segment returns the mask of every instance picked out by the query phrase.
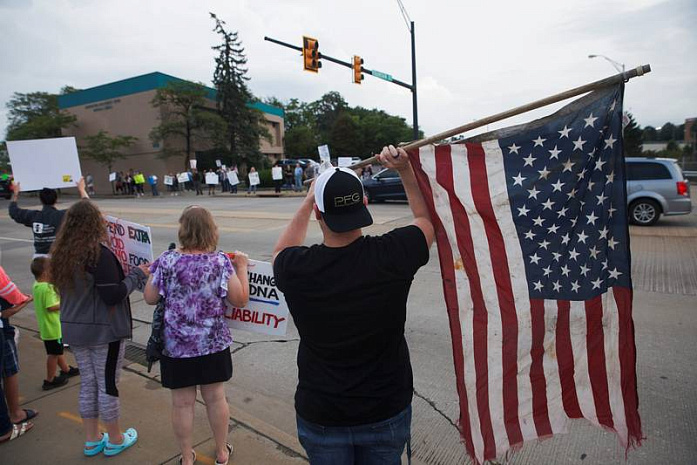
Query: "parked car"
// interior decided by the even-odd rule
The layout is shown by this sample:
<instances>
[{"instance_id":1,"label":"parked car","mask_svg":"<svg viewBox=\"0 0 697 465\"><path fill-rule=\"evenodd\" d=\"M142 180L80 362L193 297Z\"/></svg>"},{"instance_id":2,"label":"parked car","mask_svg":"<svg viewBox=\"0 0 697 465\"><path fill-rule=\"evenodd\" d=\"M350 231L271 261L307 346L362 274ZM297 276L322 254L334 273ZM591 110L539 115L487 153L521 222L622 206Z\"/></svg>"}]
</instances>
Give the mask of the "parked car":
<instances>
[{"instance_id":1,"label":"parked car","mask_svg":"<svg viewBox=\"0 0 697 465\"><path fill-rule=\"evenodd\" d=\"M4 197L6 199L10 199L12 196L11 183L12 183L11 179L0 179L0 196Z\"/></svg>"},{"instance_id":2,"label":"parked car","mask_svg":"<svg viewBox=\"0 0 697 465\"><path fill-rule=\"evenodd\" d=\"M363 180L364 191L369 203L380 202L387 200L407 200L406 194L400 177L397 171L387 169L383 170L369 178Z\"/></svg>"},{"instance_id":3,"label":"parked car","mask_svg":"<svg viewBox=\"0 0 697 465\"><path fill-rule=\"evenodd\" d=\"M684 177L680 168L675 160L662 158L626 158L628 214L630 222L637 225L648 226L655 224L662 214L668 216L689 214L692 209L690 194L689 181Z\"/></svg>"}]
</instances>

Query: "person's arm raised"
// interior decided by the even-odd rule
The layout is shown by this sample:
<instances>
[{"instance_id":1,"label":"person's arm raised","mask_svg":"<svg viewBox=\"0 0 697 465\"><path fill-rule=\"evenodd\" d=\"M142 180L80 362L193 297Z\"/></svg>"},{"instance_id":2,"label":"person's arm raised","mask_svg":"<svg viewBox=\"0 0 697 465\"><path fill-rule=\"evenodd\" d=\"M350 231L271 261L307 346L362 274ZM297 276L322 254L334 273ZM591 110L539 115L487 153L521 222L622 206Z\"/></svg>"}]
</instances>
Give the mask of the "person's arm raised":
<instances>
[{"instance_id":1,"label":"person's arm raised","mask_svg":"<svg viewBox=\"0 0 697 465\"><path fill-rule=\"evenodd\" d=\"M427 241L427 246L430 247L434 239L434 230L425 200L417 184L416 178L408 158L408 154L402 149L391 145L388 147L384 147L382 151L378 156L378 161L387 168L396 170L400 175L414 219L413 224L421 229Z\"/></svg>"},{"instance_id":2,"label":"person's arm raised","mask_svg":"<svg viewBox=\"0 0 697 465\"><path fill-rule=\"evenodd\" d=\"M309 190L300 207L289 224L279 237L273 252L272 264L278 254L287 247L298 246L302 245L305 239L311 215L313 211L314 201L314 181L310 186Z\"/></svg>"}]
</instances>

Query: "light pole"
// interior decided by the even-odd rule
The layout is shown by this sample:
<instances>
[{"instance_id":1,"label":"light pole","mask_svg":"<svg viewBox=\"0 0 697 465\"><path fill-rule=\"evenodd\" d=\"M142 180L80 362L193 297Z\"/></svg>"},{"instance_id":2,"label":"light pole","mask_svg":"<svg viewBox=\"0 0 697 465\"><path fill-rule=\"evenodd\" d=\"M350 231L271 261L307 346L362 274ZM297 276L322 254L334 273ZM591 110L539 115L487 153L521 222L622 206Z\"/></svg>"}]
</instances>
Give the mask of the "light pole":
<instances>
[{"instance_id":1,"label":"light pole","mask_svg":"<svg viewBox=\"0 0 697 465\"><path fill-rule=\"evenodd\" d=\"M588 57L589 59L596 58L598 57L603 58L613 65L618 72L620 72L624 73L625 71L625 65L622 63L616 61L604 55L598 54L589 54Z\"/></svg>"}]
</instances>

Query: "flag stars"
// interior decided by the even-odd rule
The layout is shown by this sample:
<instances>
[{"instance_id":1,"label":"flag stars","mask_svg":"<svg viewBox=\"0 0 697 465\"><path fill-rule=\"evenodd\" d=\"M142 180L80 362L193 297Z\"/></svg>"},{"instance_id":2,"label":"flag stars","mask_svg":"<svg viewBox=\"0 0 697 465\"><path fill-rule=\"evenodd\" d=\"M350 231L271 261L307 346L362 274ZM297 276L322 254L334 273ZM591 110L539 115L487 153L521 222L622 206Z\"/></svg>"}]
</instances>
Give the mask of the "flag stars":
<instances>
[{"instance_id":1,"label":"flag stars","mask_svg":"<svg viewBox=\"0 0 697 465\"><path fill-rule=\"evenodd\" d=\"M580 285L579 286L578 281L575 281L571 283L572 288L572 292L578 292Z\"/></svg>"},{"instance_id":2,"label":"flag stars","mask_svg":"<svg viewBox=\"0 0 697 465\"><path fill-rule=\"evenodd\" d=\"M567 195L568 199L575 198L577 192L576 188L573 188Z\"/></svg>"},{"instance_id":3,"label":"flag stars","mask_svg":"<svg viewBox=\"0 0 697 465\"><path fill-rule=\"evenodd\" d=\"M523 184L523 181L528 178L524 177L522 177L522 173L520 171L518 175L511 178L514 180L513 186L520 185L522 188Z\"/></svg>"},{"instance_id":4,"label":"flag stars","mask_svg":"<svg viewBox=\"0 0 697 465\"><path fill-rule=\"evenodd\" d=\"M543 207L544 206L543 210L549 209L552 210L552 207L554 204L555 203L550 200L552 199L548 199L547 201L542 203Z\"/></svg>"},{"instance_id":5,"label":"flag stars","mask_svg":"<svg viewBox=\"0 0 697 465\"><path fill-rule=\"evenodd\" d=\"M614 176L615 178L614 170L607 175L606 176L606 180L607 178L605 185L610 184L614 182Z\"/></svg>"},{"instance_id":6,"label":"flag stars","mask_svg":"<svg viewBox=\"0 0 697 465\"><path fill-rule=\"evenodd\" d=\"M539 175L540 173L539 179L547 179L549 175L550 173L551 175L551 171L547 170L547 169L546 165L542 170L538 170Z\"/></svg>"},{"instance_id":7,"label":"flag stars","mask_svg":"<svg viewBox=\"0 0 697 465\"><path fill-rule=\"evenodd\" d=\"M537 195L541 192L537 190L535 186L533 186L533 188L527 190L529 194L529 199L533 197L536 201L537 199Z\"/></svg>"},{"instance_id":8,"label":"flag stars","mask_svg":"<svg viewBox=\"0 0 697 465\"><path fill-rule=\"evenodd\" d=\"M609 273L609 279L613 279L616 280L620 277L619 276L623 274L622 272L618 271L616 267L615 266L614 270L610 270Z\"/></svg>"},{"instance_id":9,"label":"flag stars","mask_svg":"<svg viewBox=\"0 0 697 465\"><path fill-rule=\"evenodd\" d=\"M533 223L537 226L538 226L542 227L545 220L545 219L540 216L539 216L533 220Z\"/></svg>"},{"instance_id":10,"label":"flag stars","mask_svg":"<svg viewBox=\"0 0 697 465\"><path fill-rule=\"evenodd\" d=\"M553 290L557 292L561 290L561 285L558 280L553 283Z\"/></svg>"},{"instance_id":11,"label":"flag stars","mask_svg":"<svg viewBox=\"0 0 697 465\"><path fill-rule=\"evenodd\" d=\"M609 233L609 229L605 226L599 231L599 238L602 239L607 239L607 234Z\"/></svg>"},{"instance_id":12,"label":"flag stars","mask_svg":"<svg viewBox=\"0 0 697 465\"><path fill-rule=\"evenodd\" d=\"M588 184L588 190L590 191L592 190L594 185L595 185L595 182L591 181L589 181Z\"/></svg>"},{"instance_id":13,"label":"flag stars","mask_svg":"<svg viewBox=\"0 0 697 465\"><path fill-rule=\"evenodd\" d=\"M541 291L543 288L544 287L542 283L538 279L538 281L534 283L534 290L537 291Z\"/></svg>"},{"instance_id":14,"label":"flag stars","mask_svg":"<svg viewBox=\"0 0 697 465\"><path fill-rule=\"evenodd\" d=\"M559 228L560 227L555 224L551 225L553 226L548 227L548 233L552 234L556 234Z\"/></svg>"},{"instance_id":15,"label":"flag stars","mask_svg":"<svg viewBox=\"0 0 697 465\"><path fill-rule=\"evenodd\" d=\"M563 129L559 131L558 131L560 135L560 139L565 137L568 138L569 138L569 134L572 129L565 125Z\"/></svg>"},{"instance_id":16,"label":"flag stars","mask_svg":"<svg viewBox=\"0 0 697 465\"><path fill-rule=\"evenodd\" d=\"M608 267L608 261L607 259L602 262L602 270L606 270Z\"/></svg>"},{"instance_id":17,"label":"flag stars","mask_svg":"<svg viewBox=\"0 0 697 465\"><path fill-rule=\"evenodd\" d=\"M530 256L530 262L533 264L538 265L540 260L541 260L541 257L538 256L536 252L534 255Z\"/></svg>"},{"instance_id":18,"label":"flag stars","mask_svg":"<svg viewBox=\"0 0 697 465\"><path fill-rule=\"evenodd\" d=\"M593 286L592 289L600 289L601 285L603 281L599 278L595 279L597 280L591 282Z\"/></svg>"},{"instance_id":19,"label":"flag stars","mask_svg":"<svg viewBox=\"0 0 697 465\"><path fill-rule=\"evenodd\" d=\"M564 167L563 172L569 171L570 172L572 171L572 167L576 164L572 162L571 161L570 157L563 165Z\"/></svg>"},{"instance_id":20,"label":"flag stars","mask_svg":"<svg viewBox=\"0 0 697 465\"><path fill-rule=\"evenodd\" d=\"M551 185L553 188L553 192L561 192L563 187L565 184L560 181L562 180L558 180L556 183L552 183Z\"/></svg>"},{"instance_id":21,"label":"flag stars","mask_svg":"<svg viewBox=\"0 0 697 465\"><path fill-rule=\"evenodd\" d=\"M580 274L585 277L586 277L589 271L590 271L590 267L589 269L585 264L580 266Z\"/></svg>"},{"instance_id":22,"label":"flag stars","mask_svg":"<svg viewBox=\"0 0 697 465\"><path fill-rule=\"evenodd\" d=\"M570 269L565 265L561 267L561 272L564 277L568 276L570 272Z\"/></svg>"},{"instance_id":23,"label":"flag stars","mask_svg":"<svg viewBox=\"0 0 697 465\"><path fill-rule=\"evenodd\" d=\"M608 240L608 247L612 249L613 250L615 250L615 248L619 243L619 242L614 240L614 238L610 237Z\"/></svg>"},{"instance_id":24,"label":"flag stars","mask_svg":"<svg viewBox=\"0 0 697 465\"><path fill-rule=\"evenodd\" d=\"M572 260L577 261L577 257L581 254L578 252L577 252L575 248L570 251L569 252L569 259Z\"/></svg>"},{"instance_id":25,"label":"flag stars","mask_svg":"<svg viewBox=\"0 0 697 465\"><path fill-rule=\"evenodd\" d=\"M587 216L587 224L591 224L595 226L595 223L598 218L592 210L591 213L591 214Z\"/></svg>"},{"instance_id":26,"label":"flag stars","mask_svg":"<svg viewBox=\"0 0 697 465\"><path fill-rule=\"evenodd\" d=\"M585 139L584 141L580 135L576 141L573 141L574 146L574 150L578 150L583 151L583 146L586 142Z\"/></svg>"},{"instance_id":27,"label":"flag stars","mask_svg":"<svg viewBox=\"0 0 697 465\"><path fill-rule=\"evenodd\" d=\"M599 170L602 171L602 166L608 162L598 159L595 163L595 170Z\"/></svg>"},{"instance_id":28,"label":"flag stars","mask_svg":"<svg viewBox=\"0 0 697 465\"><path fill-rule=\"evenodd\" d=\"M578 242L581 243L586 243L586 240L589 236L585 234L586 233L582 230L581 232L577 234Z\"/></svg>"},{"instance_id":29,"label":"flag stars","mask_svg":"<svg viewBox=\"0 0 697 465\"><path fill-rule=\"evenodd\" d=\"M516 145L515 143L508 147L509 151L509 154L516 153L514 154L519 154L518 151L521 147Z\"/></svg>"},{"instance_id":30,"label":"flag stars","mask_svg":"<svg viewBox=\"0 0 697 465\"><path fill-rule=\"evenodd\" d=\"M608 197L604 195L604 192L602 192L601 195L596 196L598 200L597 205L602 205L603 203Z\"/></svg>"},{"instance_id":31,"label":"flag stars","mask_svg":"<svg viewBox=\"0 0 697 465\"><path fill-rule=\"evenodd\" d=\"M557 252L552 252L553 258L554 261L559 262L561 258L561 254Z\"/></svg>"},{"instance_id":32,"label":"flag stars","mask_svg":"<svg viewBox=\"0 0 697 465\"><path fill-rule=\"evenodd\" d=\"M543 143L547 140L538 135L538 138L534 140L533 139L534 145L534 147L541 146L543 146Z\"/></svg>"},{"instance_id":33,"label":"flag stars","mask_svg":"<svg viewBox=\"0 0 697 465\"><path fill-rule=\"evenodd\" d=\"M548 249L548 246L552 243L548 242L546 239L541 242L538 243L538 245L546 250Z\"/></svg>"},{"instance_id":34,"label":"flag stars","mask_svg":"<svg viewBox=\"0 0 697 465\"><path fill-rule=\"evenodd\" d=\"M594 122L599 118L593 116L593 113L591 113L588 117L584 119L585 123L586 123L584 127L594 127Z\"/></svg>"},{"instance_id":35,"label":"flag stars","mask_svg":"<svg viewBox=\"0 0 697 465\"><path fill-rule=\"evenodd\" d=\"M524 166L531 166L532 168L534 161L537 159L531 155L533 154L531 154L527 157L522 159L525 161Z\"/></svg>"},{"instance_id":36,"label":"flag stars","mask_svg":"<svg viewBox=\"0 0 697 465\"><path fill-rule=\"evenodd\" d=\"M609 112L613 112L615 109L618 102L617 103L617 99L614 99L609 109Z\"/></svg>"},{"instance_id":37,"label":"flag stars","mask_svg":"<svg viewBox=\"0 0 697 465\"><path fill-rule=\"evenodd\" d=\"M616 210L611 204L609 209L608 210L608 218L612 218L614 213Z\"/></svg>"},{"instance_id":38,"label":"flag stars","mask_svg":"<svg viewBox=\"0 0 697 465\"><path fill-rule=\"evenodd\" d=\"M591 258L596 259L597 259L598 255L601 252L594 246L590 248L589 251Z\"/></svg>"},{"instance_id":39,"label":"flag stars","mask_svg":"<svg viewBox=\"0 0 697 465\"><path fill-rule=\"evenodd\" d=\"M554 149L553 149L549 151L550 155L550 159L558 159L558 155L562 153L562 152L560 149L559 151L556 145L555 145Z\"/></svg>"},{"instance_id":40,"label":"flag stars","mask_svg":"<svg viewBox=\"0 0 697 465\"><path fill-rule=\"evenodd\" d=\"M570 237L569 233L566 233L566 234L562 236L561 242L563 245L567 245L570 241Z\"/></svg>"},{"instance_id":41,"label":"flag stars","mask_svg":"<svg viewBox=\"0 0 697 465\"><path fill-rule=\"evenodd\" d=\"M535 234L531 231L533 230L530 230L524 234L525 238L529 240L533 240L535 236Z\"/></svg>"},{"instance_id":42,"label":"flag stars","mask_svg":"<svg viewBox=\"0 0 697 465\"><path fill-rule=\"evenodd\" d=\"M546 277L550 275L552 271L551 267L550 266L546 266L548 267L543 268L544 276Z\"/></svg>"},{"instance_id":43,"label":"flag stars","mask_svg":"<svg viewBox=\"0 0 697 465\"><path fill-rule=\"evenodd\" d=\"M610 137L604 140L605 144L605 147L603 148L608 148L613 149L614 143L617 141L611 134Z\"/></svg>"},{"instance_id":44,"label":"flag stars","mask_svg":"<svg viewBox=\"0 0 697 465\"><path fill-rule=\"evenodd\" d=\"M527 216L527 214L530 210L524 205L522 207L518 207L519 215L517 216Z\"/></svg>"},{"instance_id":45,"label":"flag stars","mask_svg":"<svg viewBox=\"0 0 697 465\"><path fill-rule=\"evenodd\" d=\"M577 173L577 178L578 176L579 181L584 178L587 172L588 171L584 168L581 172Z\"/></svg>"},{"instance_id":46,"label":"flag stars","mask_svg":"<svg viewBox=\"0 0 697 465\"><path fill-rule=\"evenodd\" d=\"M568 208L566 207L564 207L557 212L558 218L565 217L568 210Z\"/></svg>"}]
</instances>

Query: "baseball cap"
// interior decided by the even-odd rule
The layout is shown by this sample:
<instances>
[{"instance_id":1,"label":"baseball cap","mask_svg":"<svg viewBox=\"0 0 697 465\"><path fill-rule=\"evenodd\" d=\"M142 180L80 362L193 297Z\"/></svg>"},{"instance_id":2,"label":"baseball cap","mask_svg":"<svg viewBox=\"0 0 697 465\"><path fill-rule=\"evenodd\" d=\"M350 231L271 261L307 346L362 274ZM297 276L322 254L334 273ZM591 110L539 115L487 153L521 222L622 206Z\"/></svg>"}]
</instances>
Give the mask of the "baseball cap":
<instances>
[{"instance_id":1,"label":"baseball cap","mask_svg":"<svg viewBox=\"0 0 697 465\"><path fill-rule=\"evenodd\" d=\"M371 225L374 221L363 202L363 185L354 171L350 169L337 167L325 170L317 179L315 183L315 202L327 227L332 231L338 233L345 232Z\"/></svg>"}]
</instances>

